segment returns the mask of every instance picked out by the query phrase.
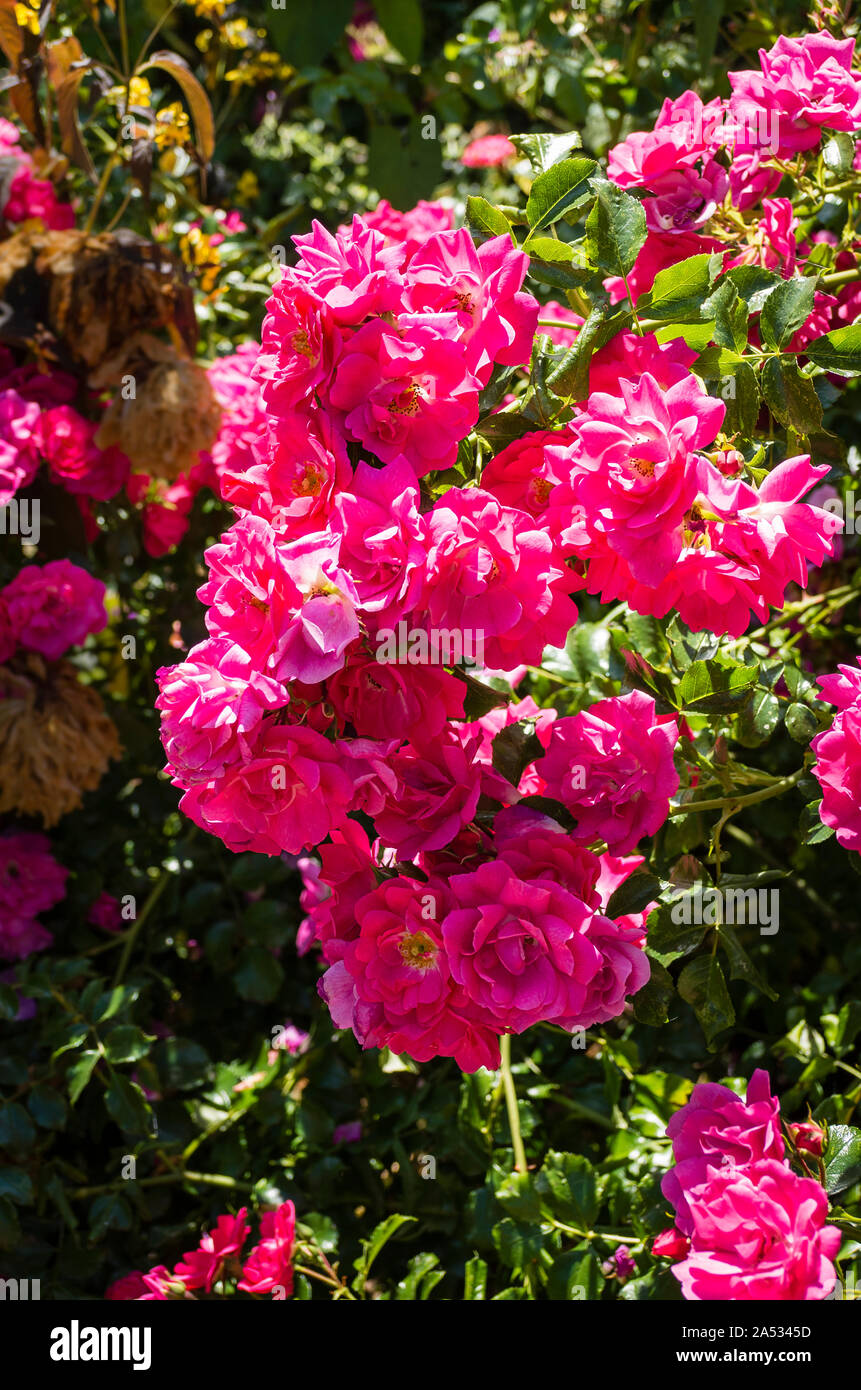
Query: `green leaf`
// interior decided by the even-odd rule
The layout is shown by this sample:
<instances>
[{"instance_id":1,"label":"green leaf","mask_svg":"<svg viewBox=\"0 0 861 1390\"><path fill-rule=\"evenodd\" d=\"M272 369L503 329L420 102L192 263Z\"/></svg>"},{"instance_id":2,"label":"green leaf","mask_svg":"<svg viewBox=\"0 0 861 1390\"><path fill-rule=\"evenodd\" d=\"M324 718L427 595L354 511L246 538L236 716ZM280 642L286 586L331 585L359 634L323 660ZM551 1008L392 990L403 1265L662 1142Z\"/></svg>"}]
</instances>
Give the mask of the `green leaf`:
<instances>
[{"instance_id":1,"label":"green leaf","mask_svg":"<svg viewBox=\"0 0 861 1390\"><path fill-rule=\"evenodd\" d=\"M721 967L713 955L709 954L698 957L686 965L679 976L678 993L693 1009L703 1029L707 1045L711 1051L715 1037L735 1023L735 1014Z\"/></svg>"},{"instance_id":2,"label":"green leaf","mask_svg":"<svg viewBox=\"0 0 861 1390\"><path fill-rule=\"evenodd\" d=\"M755 966L739 940L733 927L722 922L716 929L720 941L727 955L730 968L730 978L743 980L753 985L770 999L777 1000L779 996L766 982Z\"/></svg>"},{"instance_id":3,"label":"green leaf","mask_svg":"<svg viewBox=\"0 0 861 1390\"><path fill-rule=\"evenodd\" d=\"M511 227L503 213L486 199L479 196L469 196L466 202L466 216L469 226L490 237L495 237L501 235L508 235L514 240Z\"/></svg>"},{"instance_id":4,"label":"green leaf","mask_svg":"<svg viewBox=\"0 0 861 1390\"><path fill-rule=\"evenodd\" d=\"M557 396L570 398L575 401L585 400L589 392L589 368L592 356L599 345L599 335L605 321L605 310L599 307L591 310L572 345L548 379L548 383Z\"/></svg>"},{"instance_id":5,"label":"green leaf","mask_svg":"<svg viewBox=\"0 0 861 1390\"><path fill-rule=\"evenodd\" d=\"M822 407L811 379L801 373L794 359L785 357L772 357L766 361L761 374L762 393L768 406L777 420L783 425L805 435L820 428L822 421Z\"/></svg>"},{"instance_id":6,"label":"green leaf","mask_svg":"<svg viewBox=\"0 0 861 1390\"><path fill-rule=\"evenodd\" d=\"M813 311L816 277L795 277L780 283L768 297L763 307L760 318L760 331L763 343L767 347L774 349L785 347L798 329L802 326Z\"/></svg>"},{"instance_id":7,"label":"green leaf","mask_svg":"<svg viewBox=\"0 0 861 1390\"><path fill-rule=\"evenodd\" d=\"M696 889L676 894L672 902L662 902L656 912L651 915L648 922L647 945L650 955L658 954L665 964L693 950L700 944L706 929L705 925L697 923L695 910L697 898Z\"/></svg>"},{"instance_id":8,"label":"green leaf","mask_svg":"<svg viewBox=\"0 0 861 1390\"><path fill-rule=\"evenodd\" d=\"M852 168L855 152L855 142L847 132L830 132L822 147L821 156L826 167L833 173L842 175L847 173Z\"/></svg>"},{"instance_id":9,"label":"green leaf","mask_svg":"<svg viewBox=\"0 0 861 1390\"><path fill-rule=\"evenodd\" d=\"M550 1301L597 1301L600 1278L600 1267L595 1253L580 1248L561 1253L553 1262L548 1274L547 1296Z\"/></svg>"},{"instance_id":10,"label":"green leaf","mask_svg":"<svg viewBox=\"0 0 861 1390\"><path fill-rule=\"evenodd\" d=\"M109 1087L105 1094L105 1105L111 1117L124 1132L142 1134L149 1131L149 1110L141 1088L124 1075L114 1074Z\"/></svg>"},{"instance_id":11,"label":"green leaf","mask_svg":"<svg viewBox=\"0 0 861 1390\"><path fill-rule=\"evenodd\" d=\"M239 955L237 968L234 978L237 990L242 998L255 1003L270 1003L277 995L284 980L284 971L278 960L264 946L252 945L244 948Z\"/></svg>"},{"instance_id":12,"label":"green leaf","mask_svg":"<svg viewBox=\"0 0 861 1390\"><path fill-rule=\"evenodd\" d=\"M712 314L705 311L705 304L711 285L717 259L710 253L696 254L657 273L651 291L638 302L638 312L649 317L679 322L688 317L698 320L711 318Z\"/></svg>"},{"instance_id":13,"label":"green leaf","mask_svg":"<svg viewBox=\"0 0 861 1390\"><path fill-rule=\"evenodd\" d=\"M561 160L538 176L533 183L528 197L526 211L530 232L527 243L533 234L557 221L570 209L589 195L590 189L586 181L598 166L595 161L585 157Z\"/></svg>"},{"instance_id":14,"label":"green leaf","mask_svg":"<svg viewBox=\"0 0 861 1390\"><path fill-rule=\"evenodd\" d=\"M0 984L0 1019L8 1021L16 1019L19 1008L19 1002L16 990L7 984Z\"/></svg>"},{"instance_id":15,"label":"green leaf","mask_svg":"<svg viewBox=\"0 0 861 1390\"><path fill-rule=\"evenodd\" d=\"M748 345L748 320L749 312L746 303L731 282L724 280L702 306L702 317L714 320L714 336L716 344L731 351L743 353Z\"/></svg>"},{"instance_id":16,"label":"green leaf","mask_svg":"<svg viewBox=\"0 0 861 1390\"><path fill-rule=\"evenodd\" d=\"M803 809L800 821L800 829L802 836L802 843L811 845L820 843L834 836L835 832L833 828L824 824L820 812L823 798L811 802Z\"/></svg>"},{"instance_id":17,"label":"green leaf","mask_svg":"<svg viewBox=\"0 0 861 1390\"><path fill-rule=\"evenodd\" d=\"M91 1077L94 1068L99 1059L99 1053L95 1050L89 1050L82 1053L73 1063L66 1074L70 1100L72 1106L76 1103Z\"/></svg>"},{"instance_id":18,"label":"green leaf","mask_svg":"<svg viewBox=\"0 0 861 1390\"><path fill-rule=\"evenodd\" d=\"M808 744L817 732L819 727L816 716L809 707L795 701L787 708L784 718L786 729L792 739L800 744Z\"/></svg>"},{"instance_id":19,"label":"green leaf","mask_svg":"<svg viewBox=\"0 0 861 1390\"><path fill-rule=\"evenodd\" d=\"M486 1261L476 1255L465 1263L465 1273L463 1301L485 1301L487 1294L487 1281L488 1267Z\"/></svg>"},{"instance_id":20,"label":"green leaf","mask_svg":"<svg viewBox=\"0 0 861 1390\"><path fill-rule=\"evenodd\" d=\"M604 911L608 917L614 918L642 911L652 902L657 901L663 886L661 880L640 867L633 873L613 893Z\"/></svg>"},{"instance_id":21,"label":"green leaf","mask_svg":"<svg viewBox=\"0 0 861 1390\"><path fill-rule=\"evenodd\" d=\"M658 960L650 959L650 979L631 999L634 1015L638 1022L651 1026L660 1026L668 1021L670 1007L675 994L675 987L672 979L665 967Z\"/></svg>"},{"instance_id":22,"label":"green leaf","mask_svg":"<svg viewBox=\"0 0 861 1390\"><path fill-rule=\"evenodd\" d=\"M726 274L725 278L735 285L740 295L746 302L751 313L760 311L768 295L783 282L779 275L762 267L754 265L742 265L730 269Z\"/></svg>"},{"instance_id":23,"label":"green leaf","mask_svg":"<svg viewBox=\"0 0 861 1390\"><path fill-rule=\"evenodd\" d=\"M861 1130L852 1126L836 1125L828 1129L828 1144L823 1157L825 1172L825 1188L828 1195L833 1195L854 1184L861 1178Z\"/></svg>"},{"instance_id":24,"label":"green leaf","mask_svg":"<svg viewBox=\"0 0 861 1390\"><path fill-rule=\"evenodd\" d=\"M509 1267L516 1270L523 1270L538 1261L545 1247L545 1231L540 1223L519 1223L507 1217L493 1227L493 1239L502 1262Z\"/></svg>"},{"instance_id":25,"label":"green leaf","mask_svg":"<svg viewBox=\"0 0 861 1390\"><path fill-rule=\"evenodd\" d=\"M190 1039L178 1037L161 1040L153 1052L153 1061L166 1088L170 1090L190 1090L204 1083L210 1075L212 1063L208 1053L201 1045Z\"/></svg>"},{"instance_id":26,"label":"green leaf","mask_svg":"<svg viewBox=\"0 0 861 1390\"><path fill-rule=\"evenodd\" d=\"M113 1063L132 1062L146 1055L154 1036L145 1034L140 1028L130 1025L120 1025L110 1030L104 1040L104 1045L108 1060Z\"/></svg>"},{"instance_id":27,"label":"green leaf","mask_svg":"<svg viewBox=\"0 0 861 1390\"><path fill-rule=\"evenodd\" d=\"M34 1195L30 1175L18 1168L2 1167L0 1171L0 1198L6 1198L17 1205L29 1205L34 1201Z\"/></svg>"},{"instance_id":28,"label":"green leaf","mask_svg":"<svg viewBox=\"0 0 861 1390\"><path fill-rule=\"evenodd\" d=\"M646 238L646 225L644 209L638 200L609 181L595 179L592 184L597 193L595 203L586 220L585 250L590 263L608 275L625 277L633 266Z\"/></svg>"},{"instance_id":29,"label":"green leaf","mask_svg":"<svg viewBox=\"0 0 861 1390\"><path fill-rule=\"evenodd\" d=\"M327 4L288 5L284 8L267 7L266 24L277 52L287 62L297 69L319 66L343 35L353 13L353 0L327 0Z\"/></svg>"},{"instance_id":30,"label":"green leaf","mask_svg":"<svg viewBox=\"0 0 861 1390\"><path fill-rule=\"evenodd\" d=\"M588 1230L597 1218L601 1203L599 1180L589 1160L583 1155L551 1151L546 1156L541 1169L534 1177L534 1186L545 1210L558 1220Z\"/></svg>"},{"instance_id":31,"label":"green leaf","mask_svg":"<svg viewBox=\"0 0 861 1390\"><path fill-rule=\"evenodd\" d=\"M67 1116L67 1107L64 1099L52 1086L41 1084L33 1088L27 1099L27 1108L39 1127L60 1131L65 1125Z\"/></svg>"},{"instance_id":32,"label":"green leaf","mask_svg":"<svg viewBox=\"0 0 861 1390\"><path fill-rule=\"evenodd\" d=\"M358 1291L363 1289L373 1264L380 1252L388 1242L405 1224L417 1221L416 1217L400 1214L393 1214L377 1225L368 1239L362 1241L362 1253L353 1264L357 1272L352 1282L353 1290Z\"/></svg>"},{"instance_id":33,"label":"green leaf","mask_svg":"<svg viewBox=\"0 0 861 1390\"><path fill-rule=\"evenodd\" d=\"M812 362L828 371L848 376L853 376L861 373L861 323L856 323L847 327L834 330L808 344L805 348L805 354Z\"/></svg>"},{"instance_id":34,"label":"green leaf","mask_svg":"<svg viewBox=\"0 0 861 1390\"><path fill-rule=\"evenodd\" d=\"M768 740L777 728L780 718L780 705L778 700L769 690L757 688L737 721L734 733L735 739L747 748L759 746Z\"/></svg>"},{"instance_id":35,"label":"green leaf","mask_svg":"<svg viewBox=\"0 0 861 1390\"><path fill-rule=\"evenodd\" d=\"M684 709L699 713L725 713L737 708L747 700L758 678L758 668L745 666L727 661L709 660L694 662L684 674L678 688L678 695Z\"/></svg>"},{"instance_id":36,"label":"green leaf","mask_svg":"<svg viewBox=\"0 0 861 1390\"><path fill-rule=\"evenodd\" d=\"M753 367L747 362L739 362L730 374L732 378L732 387L723 382L719 395L726 405L726 414L723 429L728 435L739 434L744 438L748 438L754 434L762 403L757 374Z\"/></svg>"},{"instance_id":37,"label":"green leaf","mask_svg":"<svg viewBox=\"0 0 861 1390\"><path fill-rule=\"evenodd\" d=\"M128 1231L132 1229L132 1213L127 1201L121 1196L115 1193L101 1195L92 1202L88 1214L91 1241L100 1242L109 1229Z\"/></svg>"},{"instance_id":38,"label":"green leaf","mask_svg":"<svg viewBox=\"0 0 861 1390\"><path fill-rule=\"evenodd\" d=\"M371 124L368 140L368 166L370 183L397 209L404 210L412 208L420 199L430 197L443 175L440 141L423 139L420 118L415 118L406 126L377 123Z\"/></svg>"},{"instance_id":39,"label":"green leaf","mask_svg":"<svg viewBox=\"0 0 861 1390\"><path fill-rule=\"evenodd\" d=\"M407 65L411 67L419 63L421 57L424 34L423 10L418 0L374 0L374 15L390 43L401 54Z\"/></svg>"},{"instance_id":40,"label":"green leaf","mask_svg":"<svg viewBox=\"0 0 861 1390\"><path fill-rule=\"evenodd\" d=\"M675 614L668 625L666 634L674 661L680 670L685 670L693 661L706 661L715 657L720 645L720 638L706 631L692 632Z\"/></svg>"},{"instance_id":41,"label":"green leaf","mask_svg":"<svg viewBox=\"0 0 861 1390\"><path fill-rule=\"evenodd\" d=\"M571 151L581 145L581 138L578 132L573 131L563 134L532 134L511 136L511 141L520 153L529 160L536 174L543 174L556 164L568 157Z\"/></svg>"}]
</instances>

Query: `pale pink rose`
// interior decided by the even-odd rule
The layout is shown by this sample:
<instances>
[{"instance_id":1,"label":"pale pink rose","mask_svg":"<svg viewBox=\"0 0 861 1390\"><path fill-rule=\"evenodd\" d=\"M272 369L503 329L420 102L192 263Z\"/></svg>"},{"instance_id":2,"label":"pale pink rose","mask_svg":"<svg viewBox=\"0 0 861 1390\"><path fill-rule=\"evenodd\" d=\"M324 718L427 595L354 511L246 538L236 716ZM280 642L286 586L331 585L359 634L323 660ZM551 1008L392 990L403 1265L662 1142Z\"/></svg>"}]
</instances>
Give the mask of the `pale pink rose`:
<instances>
[{"instance_id":1,"label":"pale pink rose","mask_svg":"<svg viewBox=\"0 0 861 1390\"><path fill-rule=\"evenodd\" d=\"M207 640L191 649L184 661L175 666L162 668L155 674L160 693L154 705L161 711L161 736L168 762L168 771L175 785L185 788L221 775L227 765L239 762L249 752L248 738L258 727L265 711L286 706L289 696L281 684L257 671L246 652L225 638Z\"/></svg>"},{"instance_id":2,"label":"pale pink rose","mask_svg":"<svg viewBox=\"0 0 861 1390\"><path fill-rule=\"evenodd\" d=\"M4 385L0 391L0 506L5 506L20 488L25 487L32 481L38 469L41 440L40 410L37 404L26 400L13 389L6 389Z\"/></svg>"}]
</instances>

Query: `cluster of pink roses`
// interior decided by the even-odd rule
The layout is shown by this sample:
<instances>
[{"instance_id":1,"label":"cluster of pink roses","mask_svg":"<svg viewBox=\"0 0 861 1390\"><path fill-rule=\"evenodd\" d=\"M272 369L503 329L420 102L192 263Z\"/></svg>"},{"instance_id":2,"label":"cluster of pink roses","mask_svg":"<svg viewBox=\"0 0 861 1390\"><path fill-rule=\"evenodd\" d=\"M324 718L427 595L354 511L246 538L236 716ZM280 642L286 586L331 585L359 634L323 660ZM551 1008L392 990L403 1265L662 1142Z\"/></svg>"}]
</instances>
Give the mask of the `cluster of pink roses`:
<instances>
[{"instance_id":1,"label":"cluster of pink roses","mask_svg":"<svg viewBox=\"0 0 861 1390\"><path fill-rule=\"evenodd\" d=\"M727 1087L711 1083L696 1084L688 1103L673 1116L666 1132L672 1140L675 1165L662 1180L662 1192L675 1210L675 1226L656 1238L652 1253L674 1259L673 1270L688 1300L822 1300L835 1284L834 1260L842 1243L839 1228L825 1224L829 1205L823 1188L814 1178L797 1175L786 1163L778 1100L771 1095L768 1073L760 1069L752 1074L744 1102ZM812 1125L792 1126L798 1149L821 1153L821 1130Z\"/></svg>"},{"instance_id":2,"label":"cluster of pink roses","mask_svg":"<svg viewBox=\"0 0 861 1390\"><path fill-rule=\"evenodd\" d=\"M0 222L12 226L39 218L50 230L64 230L74 226L75 216L73 207L58 200L54 186L49 180L38 178L32 157L21 147L17 128L6 119L0 117L0 158L4 163L4 177L0 192Z\"/></svg>"},{"instance_id":3,"label":"cluster of pink roses","mask_svg":"<svg viewBox=\"0 0 861 1390\"><path fill-rule=\"evenodd\" d=\"M741 636L750 622L751 610L764 621L770 606L781 606L788 583L806 584L807 562L819 565L834 549L835 522L828 512L800 501L829 469L812 465L808 454L788 459L772 470L757 489L740 477L744 458L736 451L706 447L714 442L725 413L724 403L710 396L686 367L687 349L622 335L598 355L603 389L595 388L564 430L523 436L494 458L483 473L482 486L507 504L527 511L553 539L560 555L583 562L586 589L606 602L622 599L637 612L662 617L674 610L691 629ZM651 349L654 355L650 370L637 371L638 359Z\"/></svg>"},{"instance_id":4,"label":"cluster of pink roses","mask_svg":"<svg viewBox=\"0 0 861 1390\"><path fill-rule=\"evenodd\" d=\"M288 1299L293 1289L293 1262L295 1231L295 1210L292 1202L286 1201L275 1210L264 1213L260 1222L260 1239L244 1257L241 1250L252 1227L246 1223L247 1209L242 1207L235 1216L221 1215L213 1229L202 1236L197 1249L186 1253L170 1272L165 1266L157 1266L144 1273L135 1271L115 1281L106 1291L105 1299L121 1301L166 1301L212 1294L215 1285L222 1284L221 1293L225 1294L224 1284L228 1280L238 1291L256 1296L268 1294L275 1300Z\"/></svg>"},{"instance_id":5,"label":"cluster of pink roses","mask_svg":"<svg viewBox=\"0 0 861 1390\"><path fill-rule=\"evenodd\" d=\"M0 834L0 959L10 961L19 960L52 944L53 936L38 920L38 915L55 906L65 895L68 870L54 859L49 840L43 834L25 831Z\"/></svg>"},{"instance_id":6,"label":"cluster of pink roses","mask_svg":"<svg viewBox=\"0 0 861 1390\"><path fill-rule=\"evenodd\" d=\"M811 747L817 759L812 771L822 787L823 794L820 810L821 821L835 831L838 842L846 849L861 852L861 670L841 664L838 673L819 677L818 682L824 699L837 707L837 713L831 726L812 740Z\"/></svg>"}]
</instances>

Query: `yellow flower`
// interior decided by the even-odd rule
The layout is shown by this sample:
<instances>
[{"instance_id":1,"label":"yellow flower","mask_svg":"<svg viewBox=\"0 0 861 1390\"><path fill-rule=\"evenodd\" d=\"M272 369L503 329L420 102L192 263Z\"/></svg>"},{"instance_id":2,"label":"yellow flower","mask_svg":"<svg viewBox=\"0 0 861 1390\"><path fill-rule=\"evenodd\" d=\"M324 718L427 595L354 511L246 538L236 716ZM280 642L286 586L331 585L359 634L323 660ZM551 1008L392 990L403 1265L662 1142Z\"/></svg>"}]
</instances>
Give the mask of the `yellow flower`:
<instances>
[{"instance_id":1,"label":"yellow flower","mask_svg":"<svg viewBox=\"0 0 861 1390\"><path fill-rule=\"evenodd\" d=\"M16 22L19 27L27 30L34 35L39 36L39 0L27 0L27 3L15 3L14 12Z\"/></svg>"},{"instance_id":2,"label":"yellow flower","mask_svg":"<svg viewBox=\"0 0 861 1390\"><path fill-rule=\"evenodd\" d=\"M209 293L215 284L220 266L220 257L217 247L213 246L210 238L200 228L192 227L180 241L180 249L184 262L191 269L197 272L200 288L205 293Z\"/></svg>"},{"instance_id":3,"label":"yellow flower","mask_svg":"<svg viewBox=\"0 0 861 1390\"><path fill-rule=\"evenodd\" d=\"M151 89L149 81L145 78L136 76L131 78L129 86L129 106L149 107L151 103ZM118 105L125 99L125 86L117 85L110 88L107 96Z\"/></svg>"},{"instance_id":4,"label":"yellow flower","mask_svg":"<svg viewBox=\"0 0 861 1390\"><path fill-rule=\"evenodd\" d=\"M246 169L237 181L236 190L237 201L243 204L249 204L256 200L259 195L259 184L257 176L254 171Z\"/></svg>"},{"instance_id":5,"label":"yellow flower","mask_svg":"<svg viewBox=\"0 0 861 1390\"><path fill-rule=\"evenodd\" d=\"M180 102L174 102L158 111L156 115L155 136L155 143L161 149L166 149L172 146L182 144L189 138L189 119Z\"/></svg>"},{"instance_id":6,"label":"yellow flower","mask_svg":"<svg viewBox=\"0 0 861 1390\"><path fill-rule=\"evenodd\" d=\"M230 0L189 0L189 3L194 3L195 14L201 18L216 19L221 19L224 15Z\"/></svg>"}]
</instances>

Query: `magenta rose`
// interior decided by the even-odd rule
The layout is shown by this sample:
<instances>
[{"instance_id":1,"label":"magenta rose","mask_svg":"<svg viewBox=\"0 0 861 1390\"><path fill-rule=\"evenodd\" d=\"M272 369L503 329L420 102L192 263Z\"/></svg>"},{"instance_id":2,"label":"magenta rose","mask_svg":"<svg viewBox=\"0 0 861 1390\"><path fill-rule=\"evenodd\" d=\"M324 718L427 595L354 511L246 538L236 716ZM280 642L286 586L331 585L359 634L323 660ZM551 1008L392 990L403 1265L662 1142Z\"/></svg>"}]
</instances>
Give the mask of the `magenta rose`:
<instances>
[{"instance_id":1,"label":"magenta rose","mask_svg":"<svg viewBox=\"0 0 861 1390\"><path fill-rule=\"evenodd\" d=\"M835 1283L834 1261L843 1240L839 1228L825 1224L829 1204L823 1188L813 1180L796 1176L786 1165L773 1159L761 1159L743 1168L731 1167L715 1173L688 1194L691 1248L686 1258L671 1267L686 1299L697 1301L817 1301L828 1296Z\"/></svg>"},{"instance_id":2,"label":"magenta rose","mask_svg":"<svg viewBox=\"0 0 861 1390\"><path fill-rule=\"evenodd\" d=\"M557 720L550 730L550 745L538 768L546 783L548 794L564 803L577 818L576 837L581 844L603 839L611 850L623 854L633 849L642 836L655 834L669 814L669 799L679 787L673 752L680 733L674 715L656 715L654 700L636 689L628 694L598 702L579 714Z\"/></svg>"},{"instance_id":3,"label":"magenta rose","mask_svg":"<svg viewBox=\"0 0 861 1390\"><path fill-rule=\"evenodd\" d=\"M68 870L53 858L49 838L37 832L22 831L0 835L0 910L22 918L32 917L55 906L65 895Z\"/></svg>"},{"instance_id":4,"label":"magenta rose","mask_svg":"<svg viewBox=\"0 0 861 1390\"><path fill-rule=\"evenodd\" d=\"M602 967L602 954L587 936L595 913L581 900L548 879L521 880L505 862L482 863L474 872L451 877L449 884L455 903L442 922L442 934L454 979L462 986L482 1017L498 1031L520 1033L538 1021L551 1021L569 1029L578 1026L591 984Z\"/></svg>"},{"instance_id":5,"label":"magenta rose","mask_svg":"<svg viewBox=\"0 0 861 1390\"><path fill-rule=\"evenodd\" d=\"M83 642L87 635L101 631L107 623L105 604L105 584L65 558L45 564L25 566L2 592L10 625L19 644L52 660L58 659L71 646Z\"/></svg>"}]
</instances>

